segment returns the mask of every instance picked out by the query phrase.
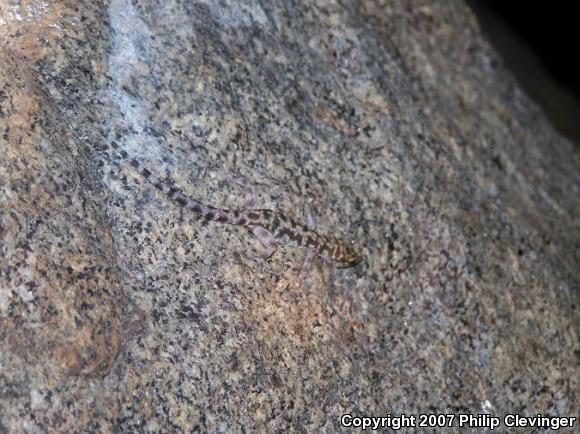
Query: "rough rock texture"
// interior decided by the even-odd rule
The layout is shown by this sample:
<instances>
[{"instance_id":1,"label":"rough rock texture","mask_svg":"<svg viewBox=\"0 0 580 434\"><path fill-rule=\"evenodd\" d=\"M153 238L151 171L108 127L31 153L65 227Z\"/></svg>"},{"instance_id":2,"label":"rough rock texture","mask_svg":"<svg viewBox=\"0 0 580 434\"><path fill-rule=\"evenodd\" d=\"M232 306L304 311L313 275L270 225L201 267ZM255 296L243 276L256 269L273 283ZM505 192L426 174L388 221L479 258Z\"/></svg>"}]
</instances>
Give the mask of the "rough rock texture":
<instances>
[{"instance_id":1,"label":"rough rock texture","mask_svg":"<svg viewBox=\"0 0 580 434\"><path fill-rule=\"evenodd\" d=\"M578 415L578 304L580 248L580 155L569 142L560 138L505 71L482 36L470 11L461 2L408 1L151 1L69 2L2 1L0 14L0 432L96 431L338 432L341 414L369 415L437 413ZM245 193L231 179L238 174L257 186L259 206L279 209L296 218L312 213L318 230L356 240L366 259L355 269L337 270L319 261L304 279L299 276L303 252L282 247L266 265L253 260L262 247L242 228L204 222L184 211L149 185L107 148L111 140L191 195L214 205L241 207Z\"/></svg>"}]
</instances>

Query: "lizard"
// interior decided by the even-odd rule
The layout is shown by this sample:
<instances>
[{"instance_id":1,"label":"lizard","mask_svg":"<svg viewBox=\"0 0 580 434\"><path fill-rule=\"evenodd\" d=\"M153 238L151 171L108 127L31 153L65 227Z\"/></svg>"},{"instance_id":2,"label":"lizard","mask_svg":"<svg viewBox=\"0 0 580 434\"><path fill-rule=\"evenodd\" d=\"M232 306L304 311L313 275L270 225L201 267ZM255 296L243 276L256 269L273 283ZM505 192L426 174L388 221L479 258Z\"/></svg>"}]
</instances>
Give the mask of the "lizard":
<instances>
[{"instance_id":1,"label":"lizard","mask_svg":"<svg viewBox=\"0 0 580 434\"><path fill-rule=\"evenodd\" d=\"M156 176L136 159L131 158L115 141L111 141L111 147L117 151L124 160L129 161L130 165L147 181L164 194L184 208L191 210L206 219L222 223L247 227L262 244L266 250L262 256L266 260L275 253L279 244L305 249L331 261L338 268L345 268L357 266L363 259L352 243L331 235L322 235L305 225L287 216L283 213L269 209L252 209L237 210L218 208L208 205L183 193L181 189Z\"/></svg>"},{"instance_id":2,"label":"lizard","mask_svg":"<svg viewBox=\"0 0 580 434\"><path fill-rule=\"evenodd\" d=\"M266 260L275 253L279 244L306 249L307 255L316 254L331 261L337 268L346 268L358 265L363 259L353 244L332 235L322 235L311 228L287 216L283 213L269 209L249 209L235 210L213 207L189 196L171 182L158 177L136 159L131 157L115 140L105 140L105 145L109 145L117 154L148 182L179 205L198 214L207 220L228 224L247 227L266 249L262 257ZM34 85L61 118L65 119L65 115L39 83L43 82L36 77ZM29 62L20 55L11 50L25 65ZM67 122L77 139L82 140L74 128ZM31 65L25 68L35 76L36 72Z\"/></svg>"}]
</instances>

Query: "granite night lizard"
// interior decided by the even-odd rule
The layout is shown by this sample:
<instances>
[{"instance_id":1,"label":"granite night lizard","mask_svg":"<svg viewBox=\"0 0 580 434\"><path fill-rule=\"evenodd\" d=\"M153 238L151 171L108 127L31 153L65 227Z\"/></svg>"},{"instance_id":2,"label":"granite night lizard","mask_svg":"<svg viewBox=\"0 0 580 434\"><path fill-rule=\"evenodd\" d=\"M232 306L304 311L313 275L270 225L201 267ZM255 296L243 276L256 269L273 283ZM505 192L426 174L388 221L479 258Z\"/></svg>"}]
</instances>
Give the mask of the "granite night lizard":
<instances>
[{"instance_id":1,"label":"granite night lizard","mask_svg":"<svg viewBox=\"0 0 580 434\"><path fill-rule=\"evenodd\" d=\"M307 226L288 217L283 213L267 209L251 209L237 210L223 209L212 207L186 195L178 188L154 175L136 159L132 159L116 142L112 141L110 146L116 150L125 161L129 161L130 165L145 179L163 193L183 207L200 215L205 219L249 228L265 248L264 258L268 258L276 251L278 243L306 249L332 261L339 268L353 267L361 262L362 257L351 243L334 236L322 235Z\"/></svg>"}]
</instances>

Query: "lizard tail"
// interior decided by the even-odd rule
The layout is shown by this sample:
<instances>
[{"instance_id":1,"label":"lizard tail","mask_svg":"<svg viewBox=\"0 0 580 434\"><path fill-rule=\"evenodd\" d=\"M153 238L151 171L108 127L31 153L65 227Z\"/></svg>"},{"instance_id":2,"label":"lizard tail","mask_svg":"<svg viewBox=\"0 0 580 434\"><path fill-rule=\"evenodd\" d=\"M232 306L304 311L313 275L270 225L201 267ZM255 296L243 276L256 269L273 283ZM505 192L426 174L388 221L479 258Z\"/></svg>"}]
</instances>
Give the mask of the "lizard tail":
<instances>
[{"instance_id":1,"label":"lizard tail","mask_svg":"<svg viewBox=\"0 0 580 434\"><path fill-rule=\"evenodd\" d=\"M111 145L120 155L124 160L129 161L132 167L150 183L163 193L183 207L196 213L209 220L236 225L245 225L246 220L242 214L236 210L232 210L216 208L205 204L185 194L182 190L168 182L157 177L137 160L129 157L128 153L113 141Z\"/></svg>"}]
</instances>

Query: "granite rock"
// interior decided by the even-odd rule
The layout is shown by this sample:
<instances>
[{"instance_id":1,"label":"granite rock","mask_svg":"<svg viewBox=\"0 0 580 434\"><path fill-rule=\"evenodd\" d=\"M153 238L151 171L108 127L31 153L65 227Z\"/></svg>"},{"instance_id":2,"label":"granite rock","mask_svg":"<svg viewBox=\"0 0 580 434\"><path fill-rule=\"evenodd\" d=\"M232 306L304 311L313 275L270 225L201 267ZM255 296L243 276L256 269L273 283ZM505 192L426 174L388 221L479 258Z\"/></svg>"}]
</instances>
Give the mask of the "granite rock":
<instances>
[{"instance_id":1,"label":"granite rock","mask_svg":"<svg viewBox=\"0 0 580 434\"><path fill-rule=\"evenodd\" d=\"M341 2L174 1L44 2L31 0L0 3L0 431L15 432L293 432L352 432L340 426L340 416L435 413L578 416L578 304L580 245L580 155L574 145L558 135L510 76L481 34L472 13L460 2L406 0ZM113 140L157 175L206 203L232 208L243 207L245 191L232 180L240 176L255 186L259 207L277 209L300 220L312 216L317 230L356 241L366 259L356 268L339 270L319 260L301 277L303 251L282 247L266 264L255 261L262 247L242 228L207 222L185 211L146 182L109 145Z\"/></svg>"}]
</instances>

